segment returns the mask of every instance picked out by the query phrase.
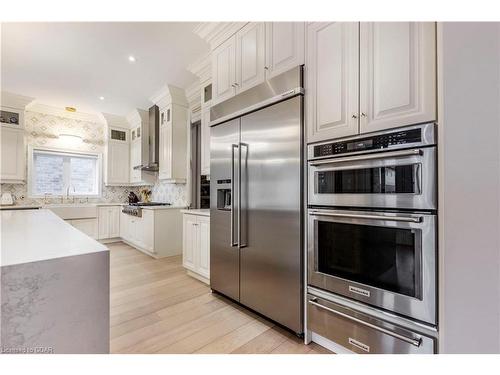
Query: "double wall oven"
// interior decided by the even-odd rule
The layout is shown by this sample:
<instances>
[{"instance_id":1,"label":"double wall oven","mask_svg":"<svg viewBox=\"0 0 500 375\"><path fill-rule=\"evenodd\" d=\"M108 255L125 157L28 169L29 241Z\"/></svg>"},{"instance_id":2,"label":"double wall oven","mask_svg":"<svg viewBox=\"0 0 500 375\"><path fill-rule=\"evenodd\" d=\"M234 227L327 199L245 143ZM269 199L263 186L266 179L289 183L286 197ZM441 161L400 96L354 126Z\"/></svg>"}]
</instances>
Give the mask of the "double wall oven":
<instances>
[{"instance_id":1,"label":"double wall oven","mask_svg":"<svg viewBox=\"0 0 500 375\"><path fill-rule=\"evenodd\" d=\"M416 322L433 326L437 326L437 264L436 228L437 190L435 124L423 124L312 145L308 147L308 285L323 292L331 293ZM311 296L308 308L316 309L327 306Z\"/></svg>"}]
</instances>

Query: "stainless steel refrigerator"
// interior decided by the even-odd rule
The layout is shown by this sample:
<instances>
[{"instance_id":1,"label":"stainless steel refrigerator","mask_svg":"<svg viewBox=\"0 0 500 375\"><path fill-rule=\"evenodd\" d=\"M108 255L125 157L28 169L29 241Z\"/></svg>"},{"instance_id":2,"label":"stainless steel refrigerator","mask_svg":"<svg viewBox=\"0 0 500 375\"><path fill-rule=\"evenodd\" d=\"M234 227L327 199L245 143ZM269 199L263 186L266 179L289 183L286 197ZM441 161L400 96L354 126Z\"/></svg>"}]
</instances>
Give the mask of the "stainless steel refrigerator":
<instances>
[{"instance_id":1,"label":"stainless steel refrigerator","mask_svg":"<svg viewBox=\"0 0 500 375\"><path fill-rule=\"evenodd\" d=\"M303 331L303 221L303 106L302 67L298 67L211 108L211 183L210 210L211 216L210 239L210 281L212 289L273 320L300 335Z\"/></svg>"}]
</instances>

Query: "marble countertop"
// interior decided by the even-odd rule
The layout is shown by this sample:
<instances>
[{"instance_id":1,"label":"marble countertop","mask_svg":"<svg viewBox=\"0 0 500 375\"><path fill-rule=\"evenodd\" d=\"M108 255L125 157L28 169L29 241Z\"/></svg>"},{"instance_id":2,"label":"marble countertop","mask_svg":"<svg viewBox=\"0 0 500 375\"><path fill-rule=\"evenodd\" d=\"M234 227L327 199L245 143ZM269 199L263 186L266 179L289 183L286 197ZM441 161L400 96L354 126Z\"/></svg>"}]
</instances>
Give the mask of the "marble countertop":
<instances>
[{"instance_id":1,"label":"marble countertop","mask_svg":"<svg viewBox=\"0 0 500 375\"><path fill-rule=\"evenodd\" d=\"M47 209L37 210L5 210L0 212L1 224L1 243L0 266L6 266L33 262L97 252L108 251L107 247L94 240L64 221L51 211Z\"/></svg>"},{"instance_id":2,"label":"marble countertop","mask_svg":"<svg viewBox=\"0 0 500 375\"><path fill-rule=\"evenodd\" d=\"M210 209L185 209L181 210L181 212L186 214L190 214L204 216L210 216Z\"/></svg>"}]
</instances>

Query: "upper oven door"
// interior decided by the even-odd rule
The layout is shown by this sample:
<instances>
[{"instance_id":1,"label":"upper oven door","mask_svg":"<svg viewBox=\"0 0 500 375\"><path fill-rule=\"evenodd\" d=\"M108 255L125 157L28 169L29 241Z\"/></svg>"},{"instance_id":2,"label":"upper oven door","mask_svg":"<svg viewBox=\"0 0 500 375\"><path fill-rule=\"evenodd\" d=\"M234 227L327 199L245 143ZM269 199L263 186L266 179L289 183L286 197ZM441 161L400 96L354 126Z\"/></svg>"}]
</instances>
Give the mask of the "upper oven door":
<instances>
[{"instance_id":1,"label":"upper oven door","mask_svg":"<svg viewBox=\"0 0 500 375\"><path fill-rule=\"evenodd\" d=\"M336 210L309 210L308 227L308 283L313 286L426 322L436 324L436 269L435 216L428 214L391 213L381 212Z\"/></svg>"},{"instance_id":2,"label":"upper oven door","mask_svg":"<svg viewBox=\"0 0 500 375\"><path fill-rule=\"evenodd\" d=\"M312 160L308 162L309 178L309 205L324 206L339 206L385 208L421 209L426 210L436 209L436 151L435 147L383 152L343 157L316 160Z\"/></svg>"}]
</instances>

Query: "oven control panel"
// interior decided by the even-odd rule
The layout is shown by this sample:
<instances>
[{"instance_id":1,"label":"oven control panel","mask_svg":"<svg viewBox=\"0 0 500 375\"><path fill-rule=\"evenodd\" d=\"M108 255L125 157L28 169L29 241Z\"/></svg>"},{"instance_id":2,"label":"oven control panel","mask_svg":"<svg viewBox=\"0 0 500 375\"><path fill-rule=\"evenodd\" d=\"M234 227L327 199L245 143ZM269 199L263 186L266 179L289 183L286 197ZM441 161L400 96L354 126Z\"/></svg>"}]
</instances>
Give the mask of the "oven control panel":
<instances>
[{"instance_id":1,"label":"oven control panel","mask_svg":"<svg viewBox=\"0 0 500 375\"><path fill-rule=\"evenodd\" d=\"M405 130L395 132L387 133L364 138L360 138L352 140L341 141L318 145L314 146L314 157L322 157L352 152L364 151L390 148L394 146L399 146L405 144L412 144L421 142L422 138L421 133L421 128Z\"/></svg>"}]
</instances>

